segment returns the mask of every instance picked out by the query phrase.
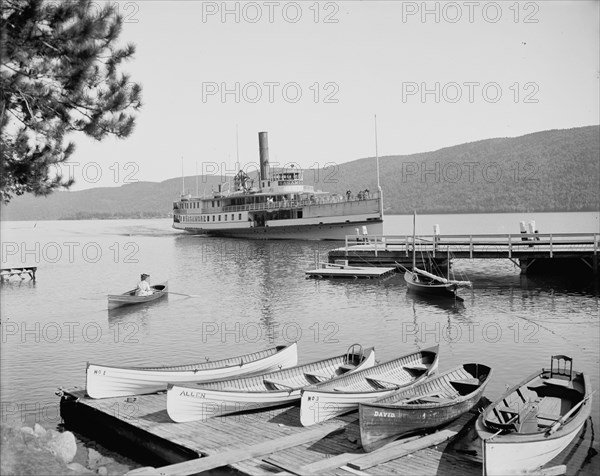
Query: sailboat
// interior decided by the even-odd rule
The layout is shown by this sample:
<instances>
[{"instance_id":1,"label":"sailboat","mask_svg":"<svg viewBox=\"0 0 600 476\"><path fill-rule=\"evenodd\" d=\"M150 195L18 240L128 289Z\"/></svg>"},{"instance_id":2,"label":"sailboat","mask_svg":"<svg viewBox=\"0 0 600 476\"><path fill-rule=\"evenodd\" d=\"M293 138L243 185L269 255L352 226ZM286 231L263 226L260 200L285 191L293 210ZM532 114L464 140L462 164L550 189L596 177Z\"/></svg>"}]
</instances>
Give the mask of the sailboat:
<instances>
[{"instance_id":1,"label":"sailboat","mask_svg":"<svg viewBox=\"0 0 600 476\"><path fill-rule=\"evenodd\" d=\"M413 237L412 241L413 249L413 256L412 269L408 269L403 267L405 271L404 277L409 291L413 291L420 294L441 297L450 297L461 302L465 300L455 293L459 288L464 287L472 288L472 283L469 281L464 281L451 279L449 274L450 270L450 264L448 261L448 276L444 277L434 274L428 271L417 268L416 263L416 238L415 234L416 222L416 213L413 214Z\"/></svg>"}]
</instances>

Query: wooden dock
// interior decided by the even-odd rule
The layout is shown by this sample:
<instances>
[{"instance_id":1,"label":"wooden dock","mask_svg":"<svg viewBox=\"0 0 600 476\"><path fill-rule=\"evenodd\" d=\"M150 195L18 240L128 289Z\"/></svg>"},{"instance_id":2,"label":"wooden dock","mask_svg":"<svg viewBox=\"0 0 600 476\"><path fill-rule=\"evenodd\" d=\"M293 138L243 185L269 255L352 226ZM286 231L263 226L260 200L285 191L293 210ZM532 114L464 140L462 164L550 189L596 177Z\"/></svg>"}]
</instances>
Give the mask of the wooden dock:
<instances>
[{"instance_id":1,"label":"wooden dock","mask_svg":"<svg viewBox=\"0 0 600 476\"><path fill-rule=\"evenodd\" d=\"M305 271L306 277L317 278L349 278L353 279L362 278L372 279L387 276L395 272L396 267L363 266L353 266L346 264L341 264L337 263L318 263L321 265L314 269Z\"/></svg>"},{"instance_id":2,"label":"wooden dock","mask_svg":"<svg viewBox=\"0 0 600 476\"><path fill-rule=\"evenodd\" d=\"M598 257L600 253L600 233L527 234L515 234L471 235L439 235L417 236L413 244L413 236L370 236L366 239L352 235L346 237L345 246L329 251L328 261L347 260L350 265L359 266L411 266L413 247L416 247L417 258L420 262L422 256L433 261L436 265L444 270L453 259L508 259L521 268L522 273L532 272L548 268L558 270L574 268L598 274Z\"/></svg>"},{"instance_id":3,"label":"wooden dock","mask_svg":"<svg viewBox=\"0 0 600 476\"><path fill-rule=\"evenodd\" d=\"M9 279L14 276L17 276L22 279L26 276L30 277L32 281L35 281L36 276L37 267L13 267L9 268L0 268L0 281L4 281L5 279Z\"/></svg>"},{"instance_id":4,"label":"wooden dock","mask_svg":"<svg viewBox=\"0 0 600 476\"><path fill-rule=\"evenodd\" d=\"M64 391L61 400L61 416L68 427L87 435L110 447L127 448L128 455L150 462L157 468L140 470L138 474L184 475L197 473L218 467L227 466L248 475L299 474L394 474L412 476L422 474L441 474L452 476L481 474L481 465L458 455L448 454L445 450L449 440L454 437L477 415L475 411L465 415L448 427L424 437L411 438L396 442L372 453L365 453L361 447L356 412L310 427L300 426L299 406L288 406L253 412L212 418L202 422L174 423L166 413L166 393L125 398L89 399L83 390Z\"/></svg>"},{"instance_id":5,"label":"wooden dock","mask_svg":"<svg viewBox=\"0 0 600 476\"><path fill-rule=\"evenodd\" d=\"M123 398L93 399L86 396L85 390L62 390L60 406L61 416L67 427L92 438L108 447L151 465L131 471L130 475L184 476L223 467L229 467L245 475L258 476L285 475L388 475L413 476L442 474L446 476L479 476L482 472L480 445L472 425L480 412L477 407L449 425L431 434L403 438L370 453L364 453L360 443L357 411L308 428L300 425L299 406L287 406L212 418L200 422L174 423L166 413L166 393ZM567 448L536 475L567 474L574 474L588 465L594 437L590 419L581 433ZM483 398L479 405L486 405L490 401Z\"/></svg>"}]
</instances>

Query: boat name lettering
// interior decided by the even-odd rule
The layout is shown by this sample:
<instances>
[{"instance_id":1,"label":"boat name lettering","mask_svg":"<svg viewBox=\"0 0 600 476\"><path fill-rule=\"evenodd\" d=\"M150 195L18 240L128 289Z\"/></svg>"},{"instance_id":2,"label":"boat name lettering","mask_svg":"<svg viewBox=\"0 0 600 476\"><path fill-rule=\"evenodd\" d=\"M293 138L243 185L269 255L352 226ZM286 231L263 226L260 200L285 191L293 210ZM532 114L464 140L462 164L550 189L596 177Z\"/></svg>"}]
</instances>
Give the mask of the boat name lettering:
<instances>
[{"instance_id":1,"label":"boat name lettering","mask_svg":"<svg viewBox=\"0 0 600 476\"><path fill-rule=\"evenodd\" d=\"M182 390L180 394L180 396L192 397L197 398L205 398L205 393L202 393L194 391Z\"/></svg>"},{"instance_id":2,"label":"boat name lettering","mask_svg":"<svg viewBox=\"0 0 600 476\"><path fill-rule=\"evenodd\" d=\"M396 418L396 415L394 413L381 411L375 411L374 414L375 417L395 418Z\"/></svg>"}]
</instances>

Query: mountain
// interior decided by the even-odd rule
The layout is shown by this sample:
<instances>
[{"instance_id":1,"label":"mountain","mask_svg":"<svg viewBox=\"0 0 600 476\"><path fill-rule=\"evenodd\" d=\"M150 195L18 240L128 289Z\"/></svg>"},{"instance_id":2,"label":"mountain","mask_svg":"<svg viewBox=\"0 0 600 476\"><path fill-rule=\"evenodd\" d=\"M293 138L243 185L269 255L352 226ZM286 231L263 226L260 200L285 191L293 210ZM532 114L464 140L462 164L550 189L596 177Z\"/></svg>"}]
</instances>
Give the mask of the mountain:
<instances>
[{"instance_id":1,"label":"mountain","mask_svg":"<svg viewBox=\"0 0 600 476\"><path fill-rule=\"evenodd\" d=\"M569 129L544 131L513 138L499 138L478 141L418 154L380 157L380 173L385 212L389 214L432 213L538 212L549 211L594 211L600 209L600 125ZM9 205L1 207L2 220L11 220L165 217L172 211L172 202L180 197L181 177L158 182L136 182L117 187L97 188L72 192L57 192L47 197L22 196L14 198ZM345 195L346 191L376 190L375 158L371 157L313 170L305 170L305 183L318 189ZM201 190L216 190L221 177L200 176ZM196 177L186 177L186 184L195 186Z\"/></svg>"}]
</instances>

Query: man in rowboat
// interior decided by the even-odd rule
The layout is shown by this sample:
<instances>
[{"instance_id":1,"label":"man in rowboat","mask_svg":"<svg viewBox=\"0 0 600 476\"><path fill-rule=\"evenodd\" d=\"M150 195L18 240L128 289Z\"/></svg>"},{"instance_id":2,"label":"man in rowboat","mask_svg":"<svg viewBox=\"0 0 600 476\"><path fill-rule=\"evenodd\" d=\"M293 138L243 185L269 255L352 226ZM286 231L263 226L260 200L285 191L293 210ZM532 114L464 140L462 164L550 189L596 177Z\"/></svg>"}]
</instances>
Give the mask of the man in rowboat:
<instances>
[{"instance_id":1,"label":"man in rowboat","mask_svg":"<svg viewBox=\"0 0 600 476\"><path fill-rule=\"evenodd\" d=\"M147 279L150 275L144 273L142 274L141 275L141 279L137 286L136 295L139 296L146 296L150 295L154 293L154 290L151 288Z\"/></svg>"}]
</instances>

